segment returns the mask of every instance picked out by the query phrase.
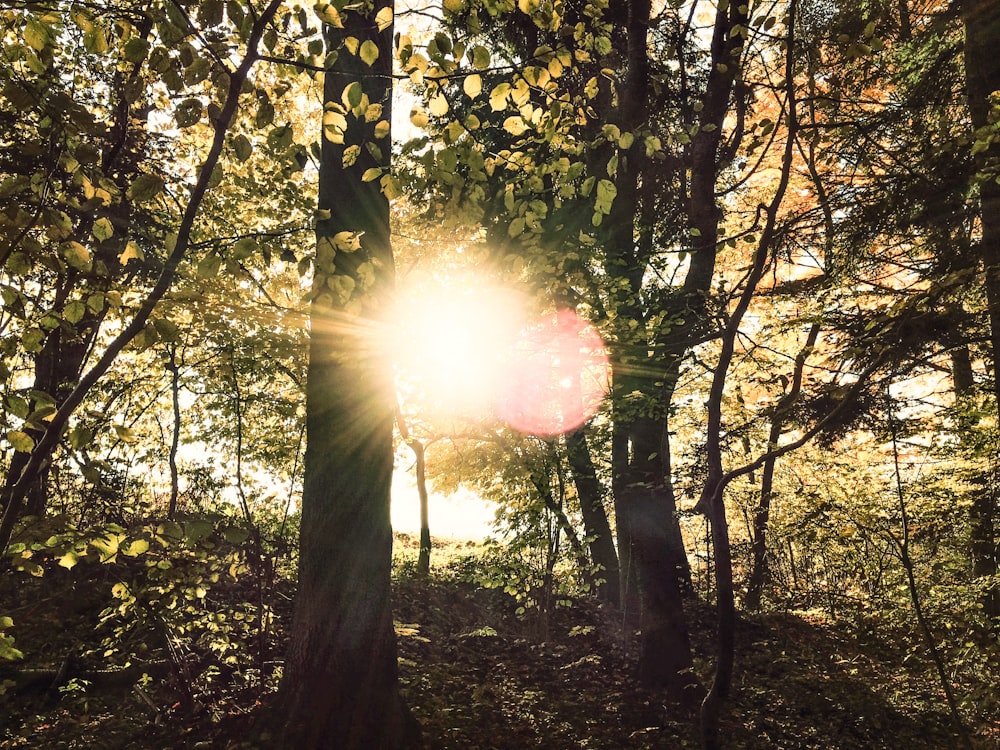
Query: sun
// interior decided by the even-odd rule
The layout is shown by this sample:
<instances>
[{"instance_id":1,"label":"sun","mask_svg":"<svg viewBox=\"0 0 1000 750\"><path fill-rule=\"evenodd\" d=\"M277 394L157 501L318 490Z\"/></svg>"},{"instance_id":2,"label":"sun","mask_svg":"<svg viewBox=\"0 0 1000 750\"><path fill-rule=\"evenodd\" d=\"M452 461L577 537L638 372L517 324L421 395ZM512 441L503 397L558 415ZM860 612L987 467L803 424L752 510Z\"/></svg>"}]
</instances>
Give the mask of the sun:
<instances>
[{"instance_id":1,"label":"sun","mask_svg":"<svg viewBox=\"0 0 1000 750\"><path fill-rule=\"evenodd\" d=\"M597 410L608 389L608 364L603 342L594 327L569 310L539 314L528 296L465 276L450 280L426 279L402 285L390 326L392 355L401 399L427 419L444 423L501 421L522 432L539 435L555 435L578 427Z\"/></svg>"}]
</instances>

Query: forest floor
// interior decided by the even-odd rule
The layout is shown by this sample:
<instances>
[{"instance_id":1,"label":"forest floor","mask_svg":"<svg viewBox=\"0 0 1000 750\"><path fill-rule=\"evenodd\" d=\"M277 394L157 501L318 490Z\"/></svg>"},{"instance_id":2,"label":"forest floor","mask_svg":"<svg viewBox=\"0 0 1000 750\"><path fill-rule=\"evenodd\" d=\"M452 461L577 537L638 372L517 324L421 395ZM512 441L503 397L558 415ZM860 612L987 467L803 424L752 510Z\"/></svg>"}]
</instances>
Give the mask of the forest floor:
<instances>
[{"instance_id":1,"label":"forest floor","mask_svg":"<svg viewBox=\"0 0 1000 750\"><path fill-rule=\"evenodd\" d=\"M620 615L587 599L553 611L546 621L516 616L514 603L500 589L488 589L440 572L425 580L404 573L396 582L394 597L404 697L423 726L427 747L469 750L698 748L694 717L665 702L661 694L640 689L634 678L637 641L631 632L624 635ZM890 633L882 635L877 648L813 613L775 612L739 620L736 678L723 714L722 741L727 748L830 748L945 749L961 747L941 692L925 662L908 656L906 667ZM193 680L191 684L206 686L191 699L169 674L144 680L144 685L73 678L78 661L29 689L6 682L7 695L0 697L0 748L253 748L246 736L267 693L248 680ZM16 645L27 654L17 669L60 668L62 657L94 639L98 613L109 604L114 575L90 575L57 569L39 579L19 575L20 589L11 592L12 578L0 581L7 611L17 610ZM714 614L708 605L695 604L688 611L697 669L706 683L710 680ZM978 726L977 747L1000 747L1000 723ZM0 684L15 672L2 666ZM270 649L280 658L280 635Z\"/></svg>"}]
</instances>

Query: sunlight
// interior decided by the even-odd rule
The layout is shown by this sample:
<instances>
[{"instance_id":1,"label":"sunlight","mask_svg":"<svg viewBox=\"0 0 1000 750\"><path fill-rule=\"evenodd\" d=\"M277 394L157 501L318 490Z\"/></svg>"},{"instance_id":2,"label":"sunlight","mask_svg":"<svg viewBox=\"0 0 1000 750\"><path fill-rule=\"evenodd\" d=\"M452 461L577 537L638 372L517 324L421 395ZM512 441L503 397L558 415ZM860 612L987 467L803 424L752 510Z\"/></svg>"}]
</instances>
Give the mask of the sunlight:
<instances>
[{"instance_id":1,"label":"sunlight","mask_svg":"<svg viewBox=\"0 0 1000 750\"><path fill-rule=\"evenodd\" d=\"M406 393L405 400L413 402L431 418L482 420L490 415L504 361L526 318L526 304L512 292L465 281L448 284L435 280L422 283L408 285L401 290L399 306L395 314L392 345L400 389Z\"/></svg>"},{"instance_id":2,"label":"sunlight","mask_svg":"<svg viewBox=\"0 0 1000 750\"><path fill-rule=\"evenodd\" d=\"M480 422L499 418L518 431L539 435L555 435L578 427L596 411L607 392L609 365L603 343L596 329L569 309L542 316L532 313L530 300L510 290L477 283L466 278L450 284L437 280L403 287L393 322L392 346L401 398L429 419Z\"/></svg>"}]
</instances>

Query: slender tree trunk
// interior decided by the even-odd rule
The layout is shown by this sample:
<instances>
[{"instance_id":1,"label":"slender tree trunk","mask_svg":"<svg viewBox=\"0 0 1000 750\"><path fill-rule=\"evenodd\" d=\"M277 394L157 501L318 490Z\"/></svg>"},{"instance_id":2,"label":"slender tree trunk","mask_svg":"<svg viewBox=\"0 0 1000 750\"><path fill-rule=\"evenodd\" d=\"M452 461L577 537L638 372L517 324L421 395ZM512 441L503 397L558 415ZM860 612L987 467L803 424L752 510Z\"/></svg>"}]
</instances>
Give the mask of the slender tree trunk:
<instances>
[{"instance_id":1,"label":"slender tree trunk","mask_svg":"<svg viewBox=\"0 0 1000 750\"><path fill-rule=\"evenodd\" d=\"M585 532L588 539L591 560L599 569L597 574L599 579L597 590L598 598L619 607L621 599L621 588L618 556L615 548L609 521L604 504L604 490L598 478L592 459L584 427L566 434L567 456L581 508Z\"/></svg>"},{"instance_id":2,"label":"slender tree trunk","mask_svg":"<svg viewBox=\"0 0 1000 750\"><path fill-rule=\"evenodd\" d=\"M392 7L391 0L379 0L367 15L343 10L344 28L324 27L328 51L338 55L324 82L325 119L319 185L319 211L306 396L307 443L304 466L298 590L284 672L277 702L283 728L280 746L308 750L395 750L416 744L418 729L399 696L396 642L390 600L391 547L390 492L393 463L394 398L391 369L378 342L379 319L387 307L393 272L388 203L378 180L363 181L367 169L388 169L390 154L392 25L378 31L374 18L380 9ZM367 106L345 111L341 104L362 98L342 95L351 85L360 85L368 103L382 105L381 127L366 118ZM352 145L361 148L355 163L345 166L344 151ZM361 55L371 57L373 44L378 56L370 66ZM355 45L353 52L343 40L353 37Z\"/></svg>"},{"instance_id":3,"label":"slender tree trunk","mask_svg":"<svg viewBox=\"0 0 1000 750\"><path fill-rule=\"evenodd\" d=\"M702 704L700 715L702 739L705 750L714 750L719 747L719 725L722 705L728 695L732 680L735 656L735 605L732 558L724 496L727 481L722 458L722 404L729 369L733 359L741 324L766 269L776 235L778 213L790 180L794 145L797 132L794 73L794 28L796 8L793 0L787 14L785 72L786 90L785 115L787 131L781 162L781 173L773 196L766 209L766 220L742 290L721 337L721 348L707 402L706 452L707 476L698 505L711 521L713 550L715 556L717 596L717 658L715 672L710 689ZM711 227L713 244L717 239L718 227L717 223Z\"/></svg>"},{"instance_id":4,"label":"slender tree trunk","mask_svg":"<svg viewBox=\"0 0 1000 750\"><path fill-rule=\"evenodd\" d=\"M964 57L968 103L973 127L977 129L990 125L991 94L1000 88L1000 5L992 0L967 0L963 5L966 40ZM988 319L990 334L994 400L1000 412L1000 187L995 180L1000 165L1000 144L994 139L985 152L977 156L981 227L979 254L984 270ZM995 493L984 493L974 510L974 568L979 576L997 576L1000 551L996 531L998 509ZM983 598L984 611L991 617L1000 617L1000 584L994 583ZM989 458L994 465L1000 464L1000 457L995 455Z\"/></svg>"},{"instance_id":5,"label":"slender tree trunk","mask_svg":"<svg viewBox=\"0 0 1000 750\"><path fill-rule=\"evenodd\" d=\"M415 464L415 478L419 502L420 524L420 539L417 566L417 574L426 577L429 573L430 559L432 545L429 527L429 497L426 479L426 464L425 455L426 447L423 442L413 436L405 419L397 404L395 411L396 424L402 439L410 448L414 454Z\"/></svg>"},{"instance_id":6,"label":"slender tree trunk","mask_svg":"<svg viewBox=\"0 0 1000 750\"><path fill-rule=\"evenodd\" d=\"M176 514L179 494L179 475L177 461L181 426L180 393L180 382L179 369L176 359L176 346L170 345L168 351L169 359L166 366L171 378L171 397L173 413L173 421L168 460L170 474L171 486L167 517L172 520Z\"/></svg>"},{"instance_id":7,"label":"slender tree trunk","mask_svg":"<svg viewBox=\"0 0 1000 750\"><path fill-rule=\"evenodd\" d=\"M432 547L429 525L429 499L426 480L425 448L421 442L416 440L409 444L414 453L416 465L416 482L420 506L420 540L417 570L418 575L426 576L429 574L430 558Z\"/></svg>"},{"instance_id":8,"label":"slender tree trunk","mask_svg":"<svg viewBox=\"0 0 1000 750\"><path fill-rule=\"evenodd\" d=\"M773 490L773 477L777 458L769 455L763 464L759 503L754 515L752 541L752 567L748 582L745 606L750 612L759 610L762 591L769 578L767 543L767 534ZM776 448L779 440L784 431L785 419L789 411L795 403L801 390L804 368L807 357L815 345L820 329L820 323L812 323L805 344L796 357L789 391L779 401L772 415L766 450L769 452Z\"/></svg>"}]
</instances>

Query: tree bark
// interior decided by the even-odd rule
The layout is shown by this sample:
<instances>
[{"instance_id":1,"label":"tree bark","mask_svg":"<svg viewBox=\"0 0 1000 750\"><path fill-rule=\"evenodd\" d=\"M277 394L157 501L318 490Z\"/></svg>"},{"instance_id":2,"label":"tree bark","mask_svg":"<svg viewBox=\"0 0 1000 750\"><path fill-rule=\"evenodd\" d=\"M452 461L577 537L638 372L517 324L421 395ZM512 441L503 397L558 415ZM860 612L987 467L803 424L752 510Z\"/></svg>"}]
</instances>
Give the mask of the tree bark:
<instances>
[{"instance_id":1,"label":"tree bark","mask_svg":"<svg viewBox=\"0 0 1000 750\"><path fill-rule=\"evenodd\" d=\"M991 348L990 356L993 374L993 397L1000 412L1000 186L996 183L1000 172L1000 145L994 137L985 151L977 156L981 227L979 255L983 267ZM964 57L968 103L973 129L978 129L990 126L991 95L1000 89L1000 6L992 0L967 0L962 9L966 35ZM996 524L998 511L995 493L983 493L974 511L974 533L978 538L974 545L976 575L996 577L1000 548L996 534ZM991 617L1000 617L1000 584L993 583L983 598L984 611ZM1000 459L995 454L990 460L996 464Z\"/></svg>"},{"instance_id":2,"label":"tree bark","mask_svg":"<svg viewBox=\"0 0 1000 750\"><path fill-rule=\"evenodd\" d=\"M416 745L419 730L399 696L396 642L390 600L391 547L390 492L393 464L394 399L391 369L376 337L394 279L388 203L378 180L363 181L367 169L388 169L391 143L387 132L379 138L360 107L342 114L347 127L324 129L320 170L316 260L311 314L306 419L307 437L301 519L299 580L285 668L276 704L283 723L280 746L316 750L395 750ZM371 104L382 104L382 121L390 123L392 25L379 32L373 19L380 8L392 8L391 0L379 0L369 14L343 11L344 29L325 26L327 50L338 55L324 82L325 111L337 113L345 88L360 83ZM345 167L344 152L351 145L361 146L356 162ZM361 59L361 53L369 54L373 43L379 54L371 67ZM343 41L350 36L359 41L355 55Z\"/></svg>"},{"instance_id":3,"label":"tree bark","mask_svg":"<svg viewBox=\"0 0 1000 750\"><path fill-rule=\"evenodd\" d=\"M640 628L641 632L639 676L643 685L665 688L672 699L686 703L700 697L700 686L695 675L683 607L682 590L690 588L690 569L680 532L668 467L665 414L649 414L665 404L661 394L679 358L651 361L640 294L648 260L637 252L635 236L641 157L637 149L622 153L614 179L617 193L606 220L607 272L628 281L630 295L617 309L618 318L639 322L638 335L618 345L612 361L614 398L613 477L622 569L626 573L636 570L641 600ZM630 0L626 5L627 57L626 76L620 93L619 130L634 133L648 122L651 85L648 52L648 36L651 7L649 0ZM634 393L643 396L646 404L635 404Z\"/></svg>"},{"instance_id":4,"label":"tree bark","mask_svg":"<svg viewBox=\"0 0 1000 750\"><path fill-rule=\"evenodd\" d=\"M617 607L621 600L621 587L618 555L615 548L608 516L604 504L604 490L598 478L592 459L584 427L566 434L567 455L579 501L592 563L599 568L598 574L597 594L600 599Z\"/></svg>"}]
</instances>

